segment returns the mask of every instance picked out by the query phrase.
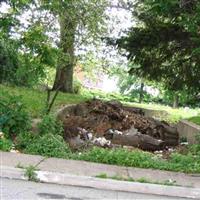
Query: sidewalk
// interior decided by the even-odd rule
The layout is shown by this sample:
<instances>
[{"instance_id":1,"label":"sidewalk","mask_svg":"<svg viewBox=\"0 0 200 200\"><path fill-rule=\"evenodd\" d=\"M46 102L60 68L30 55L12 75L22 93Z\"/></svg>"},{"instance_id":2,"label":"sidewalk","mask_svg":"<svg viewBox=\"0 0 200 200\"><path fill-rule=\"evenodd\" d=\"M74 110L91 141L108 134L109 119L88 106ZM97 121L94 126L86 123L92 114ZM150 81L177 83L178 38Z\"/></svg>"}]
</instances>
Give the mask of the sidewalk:
<instances>
[{"instance_id":1,"label":"sidewalk","mask_svg":"<svg viewBox=\"0 0 200 200\"><path fill-rule=\"evenodd\" d=\"M185 195L189 195L188 197L192 197L194 194L200 198L200 175L196 174L190 174L171 172L158 170L124 167L80 161L69 160L53 158L45 158L41 156L37 156L4 152L0 152L1 162L1 177L25 179L24 174L24 170L16 168L20 166L26 167L31 165L36 167L38 170L37 174L40 179L45 182L57 183L62 184L67 184L91 187L94 186L97 188L100 187L109 188L113 190L119 189L123 191L133 192L133 185L135 190L150 193L159 194L172 195L186 197ZM151 182L163 182L170 179L175 182L176 185L185 186L189 188L170 186L163 186L152 184L145 184L133 182L111 180L109 179L105 179L93 178L101 174L105 174L109 177L115 176L119 176L125 178L132 178L136 180L142 178ZM173 187L176 191L176 195L173 191ZM145 186L142 190L142 185ZM119 184L121 184L119 188Z\"/></svg>"}]
</instances>

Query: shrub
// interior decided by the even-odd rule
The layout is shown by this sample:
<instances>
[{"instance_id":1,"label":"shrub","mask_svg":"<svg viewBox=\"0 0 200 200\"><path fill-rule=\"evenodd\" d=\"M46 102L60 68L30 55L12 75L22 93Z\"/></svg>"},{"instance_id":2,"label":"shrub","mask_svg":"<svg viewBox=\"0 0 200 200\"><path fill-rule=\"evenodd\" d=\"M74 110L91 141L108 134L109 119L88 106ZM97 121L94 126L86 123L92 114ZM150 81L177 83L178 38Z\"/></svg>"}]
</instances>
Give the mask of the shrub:
<instances>
[{"instance_id":1,"label":"shrub","mask_svg":"<svg viewBox=\"0 0 200 200\"><path fill-rule=\"evenodd\" d=\"M1 138L0 141L0 150L5 151L10 151L12 147L12 141L9 140L5 138Z\"/></svg>"},{"instance_id":2,"label":"shrub","mask_svg":"<svg viewBox=\"0 0 200 200\"><path fill-rule=\"evenodd\" d=\"M47 134L37 137L35 141L29 144L29 146L23 151L26 153L35 154L50 157L67 158L70 152L70 150L68 146L65 142L63 138L60 135Z\"/></svg>"},{"instance_id":3,"label":"shrub","mask_svg":"<svg viewBox=\"0 0 200 200\"><path fill-rule=\"evenodd\" d=\"M50 134L57 135L62 135L63 133L63 127L60 121L57 120L54 116L50 115L45 115L43 118L41 123L39 123L39 134L42 135L50 133Z\"/></svg>"},{"instance_id":4,"label":"shrub","mask_svg":"<svg viewBox=\"0 0 200 200\"><path fill-rule=\"evenodd\" d=\"M26 111L25 110L25 106L21 103L20 98L19 96L14 96L4 95L7 97L3 99L1 99L0 106L0 129L4 132L6 137L8 138L12 138L18 135L18 134L27 130L30 128L30 119Z\"/></svg>"},{"instance_id":5,"label":"shrub","mask_svg":"<svg viewBox=\"0 0 200 200\"><path fill-rule=\"evenodd\" d=\"M22 132L16 137L15 144L16 148L22 150L28 148L29 145L36 142L36 136L31 132Z\"/></svg>"}]
</instances>

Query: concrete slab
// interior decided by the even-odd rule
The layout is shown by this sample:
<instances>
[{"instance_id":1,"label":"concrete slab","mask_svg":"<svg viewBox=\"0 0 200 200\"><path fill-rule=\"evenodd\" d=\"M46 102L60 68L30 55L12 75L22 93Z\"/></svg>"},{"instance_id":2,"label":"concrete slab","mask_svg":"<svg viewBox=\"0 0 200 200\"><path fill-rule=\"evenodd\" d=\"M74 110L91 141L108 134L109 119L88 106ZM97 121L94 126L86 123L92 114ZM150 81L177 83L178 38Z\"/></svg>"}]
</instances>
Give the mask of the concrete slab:
<instances>
[{"instance_id":1,"label":"concrete slab","mask_svg":"<svg viewBox=\"0 0 200 200\"><path fill-rule=\"evenodd\" d=\"M64 173L75 175L88 176L96 177L95 176L105 173L105 174L110 177L115 176L119 176L125 178L131 177L135 180L143 178L148 181L153 182L157 182L162 183L168 180L175 182L173 183L175 184L183 186L200 188L200 174L198 174L192 175L183 173L175 172L164 171L160 170L146 169L126 167L122 167L118 166L95 163L83 161L68 160L52 158L50 158L45 160L38 165L38 169L45 171Z\"/></svg>"},{"instance_id":2,"label":"concrete slab","mask_svg":"<svg viewBox=\"0 0 200 200\"><path fill-rule=\"evenodd\" d=\"M76 175L91 176L95 176L100 174L105 173L109 176L114 176L118 175L119 176L128 177L128 173L126 167L122 167L110 165L94 163L90 162L82 161L69 160L52 158L48 158L38 165L38 167L40 170L56 172L65 173L70 173Z\"/></svg>"},{"instance_id":3,"label":"concrete slab","mask_svg":"<svg viewBox=\"0 0 200 200\"><path fill-rule=\"evenodd\" d=\"M82 176L76 176L74 175L61 173L44 171L36 171L37 177L40 182L45 183L52 183L62 185L74 186L76 187L91 188L103 190L114 191L127 192L148 195L149 198L156 199L152 195L156 195L163 196L158 199L163 199L164 196L168 197L167 199L171 199L170 197L174 197L174 199L184 198L195 199L200 199L200 189L198 188L174 187L176 186L167 186L151 184L133 182L119 181L107 179L101 179L92 177ZM24 180L25 179L24 175L25 169L7 168L2 167L2 174L4 178ZM14 173L15 177L12 177ZM39 185L41 183L35 183Z\"/></svg>"},{"instance_id":4,"label":"concrete slab","mask_svg":"<svg viewBox=\"0 0 200 200\"><path fill-rule=\"evenodd\" d=\"M1 178L15 179L22 180L28 180L28 179L25 175L25 171L24 169L16 168L5 166L1 166L0 175Z\"/></svg>"},{"instance_id":5,"label":"concrete slab","mask_svg":"<svg viewBox=\"0 0 200 200\"><path fill-rule=\"evenodd\" d=\"M21 165L25 167L32 165L34 166L41 162L43 159L44 161L44 157L40 156L24 154L15 153L5 152L0 151L0 165L3 166L7 166L16 167L17 165Z\"/></svg>"},{"instance_id":6,"label":"concrete slab","mask_svg":"<svg viewBox=\"0 0 200 200\"><path fill-rule=\"evenodd\" d=\"M196 136L196 135L200 134L200 126L197 125L193 123L186 120L182 120L178 123L177 128L177 130L179 134L179 138L181 139L182 138L187 138L187 140L189 144L193 144L197 143Z\"/></svg>"},{"instance_id":7,"label":"concrete slab","mask_svg":"<svg viewBox=\"0 0 200 200\"><path fill-rule=\"evenodd\" d=\"M149 109L141 108L144 113L145 116L148 117L152 117L156 118L161 119L167 116L169 116L169 113L167 111L161 110L155 110Z\"/></svg>"},{"instance_id":8,"label":"concrete slab","mask_svg":"<svg viewBox=\"0 0 200 200\"><path fill-rule=\"evenodd\" d=\"M168 180L172 181L175 184L183 186L192 187L196 187L200 188L200 174L194 174L196 175L182 173L178 172L174 172L159 170L147 169L131 168L127 168L130 177L136 180L136 179L145 178L145 180L148 180L152 182L157 182L162 183Z\"/></svg>"},{"instance_id":9,"label":"concrete slab","mask_svg":"<svg viewBox=\"0 0 200 200\"><path fill-rule=\"evenodd\" d=\"M36 166L37 164L37 169L44 171L48 171L54 173L62 173L74 175L94 177L101 174L105 173L106 175L110 177L114 176L118 176L126 178L130 177L136 180L144 177L147 181L153 182L157 182L161 183L170 179L175 182L175 184L183 186L188 186L196 188L200 188L200 174L188 174L176 172L163 171L159 170L124 167L117 166L97 163L88 162L84 161L68 160L55 158L51 158L45 159L41 156L37 156L22 154L13 153L5 152L0 152L1 162L1 169L4 167L16 167L19 163L23 166L27 166L31 165Z\"/></svg>"},{"instance_id":10,"label":"concrete slab","mask_svg":"<svg viewBox=\"0 0 200 200\"><path fill-rule=\"evenodd\" d=\"M41 182L50 183L61 184L65 185L78 186L93 188L104 190L109 190L118 191L129 192L133 193L133 192L152 195L150 194L158 195L174 197L178 198L179 197L189 198L196 199L200 199L200 189L198 188L194 188L170 186L159 185L153 184L141 183L124 181L120 181L108 179L103 179L91 177L83 176L77 176L69 174L64 174L52 172L38 171L37 173L37 177Z\"/></svg>"}]
</instances>

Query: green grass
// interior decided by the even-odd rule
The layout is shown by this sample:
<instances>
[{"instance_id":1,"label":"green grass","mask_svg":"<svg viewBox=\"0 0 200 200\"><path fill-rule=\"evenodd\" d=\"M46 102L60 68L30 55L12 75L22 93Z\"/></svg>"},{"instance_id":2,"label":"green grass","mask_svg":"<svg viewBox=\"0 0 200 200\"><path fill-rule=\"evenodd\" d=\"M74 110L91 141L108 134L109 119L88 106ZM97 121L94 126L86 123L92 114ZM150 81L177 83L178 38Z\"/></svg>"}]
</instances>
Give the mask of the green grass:
<instances>
[{"instance_id":1,"label":"green grass","mask_svg":"<svg viewBox=\"0 0 200 200\"><path fill-rule=\"evenodd\" d=\"M143 104L135 103L131 103L123 102L123 98L121 95L117 94L106 93L98 90L91 90L93 91L86 90L82 90L81 95L63 93L59 93L52 110L55 111L55 109L62 105L70 104L74 104L78 103L83 102L94 97L100 98L106 100L114 99L118 99L122 101L123 103L131 106L149 109L156 110L166 111L168 114L162 114L161 119L172 122L176 122L181 119L185 119L190 118L197 115L199 112L200 114L200 108L192 109L188 108L186 109L182 108L174 109L171 107L157 104L149 103L141 103ZM41 116L43 111L44 111L45 106L46 98L47 95L45 91L41 91L34 89L19 87L12 87L8 86L0 85L0 98L6 94L7 93L11 94L12 95L19 95L22 97L22 101L25 105L27 107L27 111L31 114L32 117L37 117Z\"/></svg>"},{"instance_id":2,"label":"green grass","mask_svg":"<svg viewBox=\"0 0 200 200\"><path fill-rule=\"evenodd\" d=\"M165 170L169 171L173 171L189 173L200 173L200 156L199 154L193 155L192 152L185 155L180 154L176 153L171 154L171 157L167 160L162 159L157 156L153 154L148 152L144 152L139 150L129 151L125 149L104 149L95 147L90 150L85 152L80 153L76 153L69 155L68 159L81 160L99 163L109 164L130 167L147 168Z\"/></svg>"},{"instance_id":3,"label":"green grass","mask_svg":"<svg viewBox=\"0 0 200 200\"><path fill-rule=\"evenodd\" d=\"M164 185L173 186L178 186L175 181L166 180L166 181L161 182L157 181L153 181L145 178L146 177L142 177L138 179L134 179L130 177L126 178L128 177L124 177L117 175L113 176L109 176L105 173L100 174L95 176L97 178L110 179L122 181L135 182L145 183L156 184Z\"/></svg>"},{"instance_id":4,"label":"green grass","mask_svg":"<svg viewBox=\"0 0 200 200\"><path fill-rule=\"evenodd\" d=\"M200 108L194 108L196 109L188 108L182 108L184 107L177 108L175 109L169 106L159 105L160 104L147 103L149 104L145 103L140 104L138 103L125 103L131 106L136 107L153 110L161 111L165 111L169 114L161 114L160 118L164 120L172 122L176 122L180 120L181 119L185 119L190 118L199 114L200 112Z\"/></svg>"},{"instance_id":5,"label":"green grass","mask_svg":"<svg viewBox=\"0 0 200 200\"><path fill-rule=\"evenodd\" d=\"M198 125L200 125L200 116L194 116L196 117L192 117L188 119L190 121Z\"/></svg>"},{"instance_id":6,"label":"green grass","mask_svg":"<svg viewBox=\"0 0 200 200\"><path fill-rule=\"evenodd\" d=\"M27 108L28 113L31 114L32 117L38 117L43 114L41 113L44 111L47 95L48 94L44 91L41 91L28 88L18 87L12 87L8 86L0 85L0 98L4 96L7 93L11 95L16 95L21 96L21 99ZM61 91L58 95L54 105L53 110L54 110L60 106L62 105L69 104L74 104L82 102L88 99L89 98L81 95L71 94L61 93ZM55 92L52 92L52 96L53 94Z\"/></svg>"}]
</instances>

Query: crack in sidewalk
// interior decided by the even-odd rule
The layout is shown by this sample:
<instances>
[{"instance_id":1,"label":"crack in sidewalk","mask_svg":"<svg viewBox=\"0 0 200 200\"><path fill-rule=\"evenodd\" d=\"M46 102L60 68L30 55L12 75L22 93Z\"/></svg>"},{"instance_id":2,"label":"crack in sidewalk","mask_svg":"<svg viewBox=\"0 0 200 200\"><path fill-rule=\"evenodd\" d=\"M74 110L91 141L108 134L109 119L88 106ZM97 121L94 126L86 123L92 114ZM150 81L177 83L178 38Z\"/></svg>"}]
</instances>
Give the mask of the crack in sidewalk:
<instances>
[{"instance_id":1,"label":"crack in sidewalk","mask_svg":"<svg viewBox=\"0 0 200 200\"><path fill-rule=\"evenodd\" d=\"M49 158L45 157L44 158L39 161L39 162L34 165L35 169L36 168L43 162Z\"/></svg>"}]
</instances>

